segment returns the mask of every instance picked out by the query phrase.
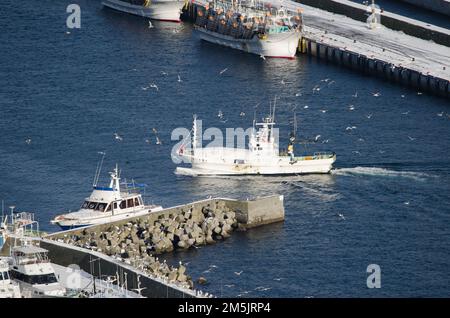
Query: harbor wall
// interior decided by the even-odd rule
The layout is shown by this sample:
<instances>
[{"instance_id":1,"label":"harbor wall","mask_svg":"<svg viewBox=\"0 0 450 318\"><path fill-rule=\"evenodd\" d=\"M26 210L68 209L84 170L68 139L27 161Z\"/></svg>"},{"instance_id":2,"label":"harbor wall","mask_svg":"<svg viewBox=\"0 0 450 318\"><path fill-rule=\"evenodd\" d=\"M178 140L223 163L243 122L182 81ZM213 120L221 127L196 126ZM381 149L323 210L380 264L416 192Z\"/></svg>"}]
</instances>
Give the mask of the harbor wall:
<instances>
[{"instance_id":1,"label":"harbor wall","mask_svg":"<svg viewBox=\"0 0 450 318\"><path fill-rule=\"evenodd\" d=\"M242 227L251 228L271 223L282 221L284 220L285 213L284 208L284 197L280 196L276 197L274 196L251 201L234 201L230 200L226 203L228 207L236 212L236 216Z\"/></svg>"},{"instance_id":2,"label":"harbor wall","mask_svg":"<svg viewBox=\"0 0 450 318\"><path fill-rule=\"evenodd\" d=\"M77 265L86 272L91 274L95 277L115 276L119 274L120 285L124 285L125 279L127 283L127 289L131 291L138 288L138 278L139 276L140 288L144 288L141 293L143 297L156 298L192 298L196 297L196 292L192 290L178 288L178 287L148 276L144 273L139 271L131 266L125 264L103 254L67 244L46 239L43 239L40 243L41 247L49 251L49 258L51 262L66 267L73 264Z\"/></svg>"},{"instance_id":3,"label":"harbor wall","mask_svg":"<svg viewBox=\"0 0 450 318\"><path fill-rule=\"evenodd\" d=\"M145 219L152 223L162 218L173 218L176 214L184 213L186 209L191 210L194 220L198 219L204 208L213 208L220 205L223 205L236 212L236 217L241 227L250 228L277 222L283 221L285 216L284 205L284 197L277 195L259 198L251 200L238 200L226 198L215 198L193 202L188 204L181 205L164 209L160 211L150 213L144 216L133 217L118 221L97 225L87 227L90 232L100 232L105 231L112 226L121 226L131 221L135 221L139 219ZM63 238L68 235L81 235L85 228L79 228L70 230L53 233L45 237L54 239Z\"/></svg>"},{"instance_id":4,"label":"harbor wall","mask_svg":"<svg viewBox=\"0 0 450 318\"><path fill-rule=\"evenodd\" d=\"M390 29L404 32L406 34L426 40L431 40L439 44L450 46L450 30L431 25L420 21L389 12L382 12L381 17L381 24ZM359 21L366 22L368 16L366 10L367 6L346 0L293 0L296 2L338 14L344 15Z\"/></svg>"},{"instance_id":5,"label":"harbor wall","mask_svg":"<svg viewBox=\"0 0 450 318\"><path fill-rule=\"evenodd\" d=\"M351 48L344 48L336 47L304 37L300 39L299 50L300 52L321 60L358 71L370 76L375 76L394 83L442 97L446 98L450 98L450 81L445 79L439 78L429 74L425 74L405 67L396 65L386 60L382 60L374 58L352 51Z\"/></svg>"},{"instance_id":6,"label":"harbor wall","mask_svg":"<svg viewBox=\"0 0 450 318\"><path fill-rule=\"evenodd\" d=\"M360 72L369 76L375 76L380 78L400 85L445 98L450 98L450 83L448 79L441 78L425 73L410 69L406 66L396 66L393 61L389 61L389 59L378 59L353 51L351 47L342 48L318 42L315 38L305 34L300 40L298 50L300 53ZM366 21L365 6L348 1L326 0L297 0L297 2L345 15L358 20ZM431 29L427 31L424 26L423 31L422 38L433 38L442 36L440 40L434 42L446 43L450 47L450 31L438 27L430 26ZM195 20L196 16L196 4L190 3L183 12L183 19L189 21ZM400 18L404 20L410 20L415 23L423 24L421 22L399 16L399 18L391 21L400 21L395 30L403 27ZM445 30L445 34L432 36L433 29ZM385 18L386 12L382 17L382 23ZM431 32L427 37L426 32Z\"/></svg>"},{"instance_id":7,"label":"harbor wall","mask_svg":"<svg viewBox=\"0 0 450 318\"><path fill-rule=\"evenodd\" d=\"M449 16L450 16L450 1L448 0L399 0L403 2L404 2L432 11Z\"/></svg>"}]
</instances>

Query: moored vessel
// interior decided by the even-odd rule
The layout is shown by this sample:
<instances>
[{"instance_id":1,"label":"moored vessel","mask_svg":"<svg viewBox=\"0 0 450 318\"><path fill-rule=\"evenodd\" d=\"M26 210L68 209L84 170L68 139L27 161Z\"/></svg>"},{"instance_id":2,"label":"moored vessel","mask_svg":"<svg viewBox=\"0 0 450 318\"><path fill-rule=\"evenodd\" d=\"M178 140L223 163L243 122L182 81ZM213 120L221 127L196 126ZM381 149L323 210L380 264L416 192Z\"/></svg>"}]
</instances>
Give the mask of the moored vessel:
<instances>
[{"instance_id":1,"label":"moored vessel","mask_svg":"<svg viewBox=\"0 0 450 318\"><path fill-rule=\"evenodd\" d=\"M11 254L10 274L13 279L19 283L21 292L26 297L38 298L57 297L67 297L66 289L60 284L48 257L48 251L40 247L24 242L22 244L12 247Z\"/></svg>"},{"instance_id":2,"label":"moored vessel","mask_svg":"<svg viewBox=\"0 0 450 318\"><path fill-rule=\"evenodd\" d=\"M9 266L5 259L0 259L0 298L21 298L21 294L19 285L11 279L9 271Z\"/></svg>"},{"instance_id":3,"label":"moored vessel","mask_svg":"<svg viewBox=\"0 0 450 318\"><path fill-rule=\"evenodd\" d=\"M180 22L181 11L186 2L183 0L103 0L102 4L107 7L123 12L149 18L155 20L174 22Z\"/></svg>"},{"instance_id":4,"label":"moored vessel","mask_svg":"<svg viewBox=\"0 0 450 318\"><path fill-rule=\"evenodd\" d=\"M216 3L212 3L197 7L197 17L195 23L194 30L201 40L246 52L256 54L262 57L285 58L294 58L296 54L299 41L301 36L302 24L302 19L301 12L293 12L281 7L279 8L268 6L265 4L257 2L250 2L245 5L240 3L236 4L234 3L221 2L220 4Z\"/></svg>"},{"instance_id":5,"label":"moored vessel","mask_svg":"<svg viewBox=\"0 0 450 318\"><path fill-rule=\"evenodd\" d=\"M111 179L108 187L103 187L97 186L100 170L98 169L95 177L92 194L86 198L79 211L63 214L55 217L50 223L60 225L63 230L91 225L117 221L128 218L147 214L156 211L162 210L161 205L145 205L139 190L140 186L133 183L120 183L120 178L117 164L114 171L110 173Z\"/></svg>"}]
</instances>

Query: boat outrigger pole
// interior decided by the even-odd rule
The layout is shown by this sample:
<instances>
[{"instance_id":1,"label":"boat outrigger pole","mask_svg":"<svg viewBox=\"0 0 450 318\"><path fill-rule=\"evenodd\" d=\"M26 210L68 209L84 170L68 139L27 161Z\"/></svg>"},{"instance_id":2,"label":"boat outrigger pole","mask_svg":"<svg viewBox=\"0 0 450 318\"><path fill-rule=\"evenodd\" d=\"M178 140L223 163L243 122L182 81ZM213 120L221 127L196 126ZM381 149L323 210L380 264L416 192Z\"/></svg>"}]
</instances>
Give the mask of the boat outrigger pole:
<instances>
[{"instance_id":1,"label":"boat outrigger pole","mask_svg":"<svg viewBox=\"0 0 450 318\"><path fill-rule=\"evenodd\" d=\"M106 154L105 152L99 152L97 153L102 155L102 157L100 161L97 165L95 176L94 175L93 187L96 187L98 183L99 177L101 172L102 166L104 159L104 158Z\"/></svg>"}]
</instances>

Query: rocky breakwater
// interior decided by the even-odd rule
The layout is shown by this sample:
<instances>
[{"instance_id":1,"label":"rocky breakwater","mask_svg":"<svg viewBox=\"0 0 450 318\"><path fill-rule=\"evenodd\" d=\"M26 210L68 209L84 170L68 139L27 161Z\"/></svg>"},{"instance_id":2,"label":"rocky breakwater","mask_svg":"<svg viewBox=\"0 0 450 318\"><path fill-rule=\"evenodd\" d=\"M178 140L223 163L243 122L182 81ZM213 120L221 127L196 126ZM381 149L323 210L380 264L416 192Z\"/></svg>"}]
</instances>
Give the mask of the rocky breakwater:
<instances>
[{"instance_id":1,"label":"rocky breakwater","mask_svg":"<svg viewBox=\"0 0 450 318\"><path fill-rule=\"evenodd\" d=\"M213 205L205 206L200 209L186 206L173 213L164 213L157 216L151 215L134 219L122 224L113 224L102 227L90 227L71 234L67 233L58 239L66 243L100 252L138 268L150 276L159 278L186 288L193 288L192 278L186 274L186 268L181 262L178 267L170 266L164 261L159 260L158 255L178 249L186 249L197 246L211 244L229 237L234 229L238 228L238 223L235 212L228 208L222 200Z\"/></svg>"}]
</instances>

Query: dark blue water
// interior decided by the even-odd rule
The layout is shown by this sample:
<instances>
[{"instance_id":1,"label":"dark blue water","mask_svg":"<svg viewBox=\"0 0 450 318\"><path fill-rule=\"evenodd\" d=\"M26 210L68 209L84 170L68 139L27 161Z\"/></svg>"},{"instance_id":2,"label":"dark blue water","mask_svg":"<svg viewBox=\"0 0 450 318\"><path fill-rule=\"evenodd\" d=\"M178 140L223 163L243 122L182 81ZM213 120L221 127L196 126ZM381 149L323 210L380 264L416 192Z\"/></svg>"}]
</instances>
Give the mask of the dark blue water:
<instances>
[{"instance_id":1,"label":"dark blue water","mask_svg":"<svg viewBox=\"0 0 450 318\"><path fill-rule=\"evenodd\" d=\"M450 131L449 104L447 100L428 96L301 56L294 60L268 60L202 43L192 37L191 26L158 23L150 30L146 20L102 9L98 1L80 1L83 27L66 35L65 21L67 1L47 1L31 6L24 2L5 1L0 12L0 110L0 197L18 209L36 212L45 231L57 230L47 222L61 212L79 207L84 197L89 195L99 151L106 151L105 170L111 170L116 162L123 168L123 176L148 184L145 198L169 206L211 196L242 198L274 194L285 195L286 221L282 223L237 233L225 242L168 256L169 261L189 261L188 271L195 279L204 275L210 282L204 289L220 296L288 297L327 296L450 296L450 208ZM241 111L252 114L254 105L272 99L275 94L279 96L278 111L282 142L286 142L293 107L298 112L300 137L307 138L319 135L329 143L308 145L308 151L331 150L337 153L337 168L331 175L290 178L193 178L176 176L170 156L170 133L177 127L191 127L192 113L197 113L208 127L250 127L253 116L239 117ZM366 288L366 267L373 263L381 265L382 289ZM152 127L158 128L163 145L147 144L144 139L153 138ZM216 116L221 108L228 122L222 124ZM150 83L157 83L159 90L141 90ZM122 143L113 138L115 131L123 137ZM347 126L357 126L352 132L346 131ZM261 286L268 289L262 292L254 289ZM322 90L313 92L317 84ZM183 82L176 82L178 73Z\"/></svg>"},{"instance_id":2,"label":"dark blue water","mask_svg":"<svg viewBox=\"0 0 450 318\"><path fill-rule=\"evenodd\" d=\"M403 1L399 0L375 0L376 4L386 11L394 13L401 15L424 22L429 24L438 26L444 28L450 28L450 18L444 14L418 7ZM367 0L349 0L357 3L362 4L367 2ZM369 4L371 3L371 0L368 0Z\"/></svg>"}]
</instances>

